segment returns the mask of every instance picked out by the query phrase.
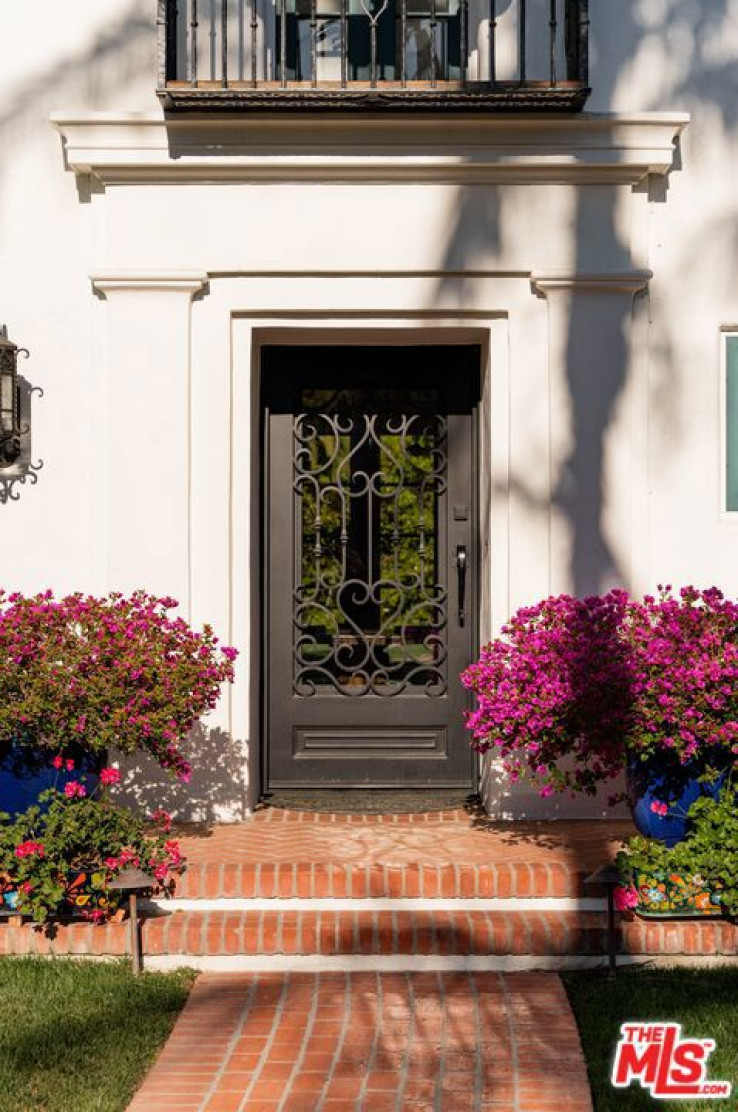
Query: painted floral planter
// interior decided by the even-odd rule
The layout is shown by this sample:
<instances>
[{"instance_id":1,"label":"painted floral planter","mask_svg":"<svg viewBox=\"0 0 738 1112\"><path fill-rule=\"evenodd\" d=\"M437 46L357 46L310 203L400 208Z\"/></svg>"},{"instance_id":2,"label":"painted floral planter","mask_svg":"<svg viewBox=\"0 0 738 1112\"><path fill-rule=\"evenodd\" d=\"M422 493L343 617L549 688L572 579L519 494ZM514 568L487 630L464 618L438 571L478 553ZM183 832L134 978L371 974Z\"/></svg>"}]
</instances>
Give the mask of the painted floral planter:
<instances>
[{"instance_id":1,"label":"painted floral planter","mask_svg":"<svg viewBox=\"0 0 738 1112\"><path fill-rule=\"evenodd\" d=\"M101 911L107 916L117 910L121 902L121 893L100 886L106 873L93 866L71 870L68 875L69 882L60 907L60 914L65 917L80 917L87 918L92 912Z\"/></svg>"},{"instance_id":2,"label":"painted floral planter","mask_svg":"<svg viewBox=\"0 0 738 1112\"><path fill-rule=\"evenodd\" d=\"M634 909L637 914L644 918L708 918L722 915L719 889L713 890L708 889L699 876L688 877L673 873L657 873L653 874L635 873L633 877L633 883L638 895L638 904Z\"/></svg>"},{"instance_id":3,"label":"painted floral planter","mask_svg":"<svg viewBox=\"0 0 738 1112\"><path fill-rule=\"evenodd\" d=\"M0 887L0 914L5 916L9 914L16 914L17 905L19 894L18 889L11 887Z\"/></svg>"},{"instance_id":4,"label":"painted floral planter","mask_svg":"<svg viewBox=\"0 0 738 1112\"><path fill-rule=\"evenodd\" d=\"M121 904L121 894L101 887L93 869L76 869L70 871L68 887L59 906L58 913L61 918L88 918L91 912L98 911L104 912L106 918L114 913ZM19 893L15 886L0 886L0 915L5 916L18 914L17 908Z\"/></svg>"}]
</instances>

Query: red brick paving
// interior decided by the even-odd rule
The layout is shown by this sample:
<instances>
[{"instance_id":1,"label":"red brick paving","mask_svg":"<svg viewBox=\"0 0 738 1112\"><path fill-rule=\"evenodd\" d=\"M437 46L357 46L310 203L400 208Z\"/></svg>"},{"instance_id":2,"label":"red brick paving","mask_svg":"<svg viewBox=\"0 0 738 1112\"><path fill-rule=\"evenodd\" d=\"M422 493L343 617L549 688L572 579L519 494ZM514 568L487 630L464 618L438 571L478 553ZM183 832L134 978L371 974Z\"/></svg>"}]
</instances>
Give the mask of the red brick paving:
<instances>
[{"instance_id":1,"label":"red brick paving","mask_svg":"<svg viewBox=\"0 0 738 1112\"><path fill-rule=\"evenodd\" d=\"M162 1053L129 1107L129 1112L400 1112L404 1110L451 1112L591 1112L591 1102L577 1030L562 985L555 974L333 974L202 974Z\"/></svg>"},{"instance_id":2,"label":"red brick paving","mask_svg":"<svg viewBox=\"0 0 738 1112\"><path fill-rule=\"evenodd\" d=\"M566 911L362 911L360 900L370 897L481 898L568 897L597 894L582 887L583 876L613 855L631 828L628 822L497 823L459 811L419 815L360 816L263 810L245 823L190 831L182 840L190 863L176 895L189 898L246 897L357 898L356 911L181 911L145 922L143 944L149 954L340 954L521 955L604 954L606 947L604 915ZM620 952L636 955L662 954L735 955L738 950L738 926L724 922L647 923L638 920L620 925ZM123 954L127 951L127 924L97 926L81 923L60 926L52 943L28 925L0 924L0 953Z\"/></svg>"},{"instance_id":3,"label":"red brick paving","mask_svg":"<svg viewBox=\"0 0 738 1112\"><path fill-rule=\"evenodd\" d=\"M607 952L606 917L604 913L568 911L456 911L185 912L147 921L143 934L146 953L333 955L361 954L494 955L601 955ZM652 922L637 919L619 924L620 952L628 954L692 954L735 955L738 951L738 925L727 922L672 921ZM179 918L189 923L189 927L179 926Z\"/></svg>"},{"instance_id":4,"label":"red brick paving","mask_svg":"<svg viewBox=\"0 0 738 1112\"><path fill-rule=\"evenodd\" d=\"M569 911L471 912L426 911L352 912L270 911L266 912L188 911L145 920L143 927L144 951L150 955L188 955L381 955L482 956L525 955L544 956L579 955L602 956L607 950L605 914ZM732 956L738 955L738 925L725 921L646 921L635 918L618 924L619 953L637 956L673 955ZM129 935L127 922L94 925L85 923L60 924L53 940L26 924L0 921L0 954L37 954L126 955Z\"/></svg>"},{"instance_id":5,"label":"red brick paving","mask_svg":"<svg viewBox=\"0 0 738 1112\"><path fill-rule=\"evenodd\" d=\"M384 897L395 898L437 898L542 897L575 897L586 893L581 881L594 866L574 867L555 860L550 862L490 862L483 864L352 865L340 863L284 862L261 864L193 862L178 883L177 896L187 898L360 898ZM604 854L599 860L602 864L607 859Z\"/></svg>"},{"instance_id":6,"label":"red brick paving","mask_svg":"<svg viewBox=\"0 0 738 1112\"><path fill-rule=\"evenodd\" d=\"M321 862L370 865L447 864L485 864L491 861L553 861L589 865L600 863L622 839L635 831L629 821L496 822L486 817L458 811L421 815L390 815L368 816L279 811L266 809L241 823L198 828L183 826L177 830L190 862L270 863Z\"/></svg>"},{"instance_id":7,"label":"red brick paving","mask_svg":"<svg viewBox=\"0 0 738 1112\"><path fill-rule=\"evenodd\" d=\"M331 815L266 809L243 823L205 828L182 828L180 834L189 867L179 886L178 895L191 898L242 897L446 897L575 896L582 893L582 878L614 855L633 828L628 821L608 822L501 823L460 811L421 815Z\"/></svg>"}]
</instances>

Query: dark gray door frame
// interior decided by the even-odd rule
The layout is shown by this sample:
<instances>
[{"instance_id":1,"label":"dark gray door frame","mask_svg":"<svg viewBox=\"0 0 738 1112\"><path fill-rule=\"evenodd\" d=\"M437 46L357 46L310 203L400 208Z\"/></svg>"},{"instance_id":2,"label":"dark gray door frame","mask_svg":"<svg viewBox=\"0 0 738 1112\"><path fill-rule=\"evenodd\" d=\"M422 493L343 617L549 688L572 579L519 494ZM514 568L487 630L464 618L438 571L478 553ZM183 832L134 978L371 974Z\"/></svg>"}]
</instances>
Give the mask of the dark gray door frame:
<instances>
[{"instance_id":1,"label":"dark gray door frame","mask_svg":"<svg viewBox=\"0 0 738 1112\"><path fill-rule=\"evenodd\" d=\"M385 344L387 348L393 347L407 361L423 359L427 361L433 352L452 360L454 353L464 353L473 369L472 377L474 394L465 423L470 440L469 527L463 538L469 561L466 573L466 620L469 660L477 652L479 640L479 617L481 544L479 534L479 400L481 392L482 352L479 343L438 344L397 345ZM259 388L262 447L260 458L262 462L261 491L261 574L262 621L261 746L261 791L268 786L285 787L308 787L312 785L297 782L287 785L270 776L269 722L270 616L269 592L271 585L269 570L270 503L268 389L269 362L272 358L272 374L274 369L273 356L276 346L264 345L260 348ZM403 703L399 697L393 700L396 723L417 735L409 746L417 745L414 757L408 751L407 756L413 761L431 742L431 732L417 721L424 716L418 713L423 703L430 704L431 700L406 699ZM455 623L458 604L456 571L447 555L448 625ZM478 781L478 760L469 752L468 779L440 785L476 788ZM288 345L278 344L282 358L287 351L294 357L310 348L327 350L326 346L319 341ZM317 710L308 714L302 730L302 742L315 726L320 727L321 712ZM370 783L360 777L349 786L395 786L398 780L390 778L386 783L372 779ZM448 523L459 508L452 493L447 500ZM350 343L346 345L367 352L378 346L371 343ZM319 729L322 744L332 744L329 724L327 729ZM285 652L281 666L292 675L292 658ZM449 668L447 684L459 686L457 676ZM444 542L445 552L450 553L457 540L457 536ZM460 434L461 424L457 423L456 428L450 428L450 439ZM339 786L329 778L314 786ZM334 731L333 739L338 746L346 739ZM338 695L337 700L345 704L346 696ZM402 762L403 754L397 751L397 759ZM411 772L416 773L418 765L412 764ZM424 786L432 786L429 781L420 781ZM455 529L465 528L457 523ZM285 514L290 512L285 505ZM311 740L307 737L307 748Z\"/></svg>"}]
</instances>

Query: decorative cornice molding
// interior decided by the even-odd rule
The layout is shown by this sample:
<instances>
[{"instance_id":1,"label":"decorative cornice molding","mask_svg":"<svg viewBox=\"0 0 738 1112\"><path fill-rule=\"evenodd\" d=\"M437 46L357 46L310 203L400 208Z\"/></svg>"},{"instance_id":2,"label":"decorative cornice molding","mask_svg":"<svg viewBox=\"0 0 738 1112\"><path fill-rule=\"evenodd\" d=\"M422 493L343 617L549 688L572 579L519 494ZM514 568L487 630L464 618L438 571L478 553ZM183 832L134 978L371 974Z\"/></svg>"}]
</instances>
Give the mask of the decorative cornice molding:
<instances>
[{"instance_id":1,"label":"decorative cornice molding","mask_svg":"<svg viewBox=\"0 0 738 1112\"><path fill-rule=\"evenodd\" d=\"M553 292L564 291L610 293L632 296L647 287L654 274L651 270L635 270L587 273L539 272L531 274L531 283L534 289L547 296Z\"/></svg>"},{"instance_id":2,"label":"decorative cornice molding","mask_svg":"<svg viewBox=\"0 0 738 1112\"><path fill-rule=\"evenodd\" d=\"M90 278L94 289L105 296L115 292L168 292L187 293L191 297L202 291L208 283L209 277L205 271L106 271L91 274Z\"/></svg>"},{"instance_id":3,"label":"decorative cornice molding","mask_svg":"<svg viewBox=\"0 0 738 1112\"><path fill-rule=\"evenodd\" d=\"M104 185L174 182L328 181L480 183L599 183L635 185L650 174L664 175L673 167L675 142L690 117L675 113L632 116L607 114L423 116L368 116L359 118L316 114L298 119L266 113L255 115L184 115L91 113L74 117L56 113L50 118L63 139L67 165L75 174L90 176Z\"/></svg>"}]
</instances>

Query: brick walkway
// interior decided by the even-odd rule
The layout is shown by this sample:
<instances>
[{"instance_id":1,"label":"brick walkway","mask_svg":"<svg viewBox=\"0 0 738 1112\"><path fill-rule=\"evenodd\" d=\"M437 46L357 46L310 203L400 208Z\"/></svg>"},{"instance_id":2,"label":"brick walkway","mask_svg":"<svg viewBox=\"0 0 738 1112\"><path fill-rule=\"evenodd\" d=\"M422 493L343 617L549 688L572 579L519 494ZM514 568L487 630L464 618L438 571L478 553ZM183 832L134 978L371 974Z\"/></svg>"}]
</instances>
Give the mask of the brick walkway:
<instances>
[{"instance_id":1,"label":"brick walkway","mask_svg":"<svg viewBox=\"0 0 738 1112\"><path fill-rule=\"evenodd\" d=\"M560 979L549 973L511 974L375 974L369 973L273 974L205 974L200 977L168 1043L129 1108L129 1112L400 1112L404 1110L457 1112L592 1112L589 1091L576 1027Z\"/></svg>"}]
</instances>

